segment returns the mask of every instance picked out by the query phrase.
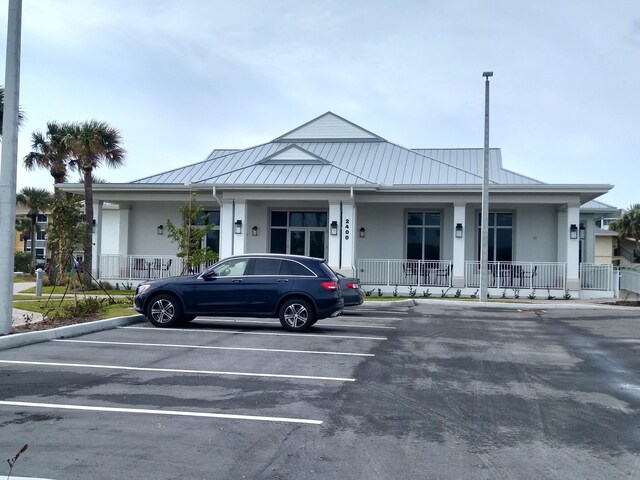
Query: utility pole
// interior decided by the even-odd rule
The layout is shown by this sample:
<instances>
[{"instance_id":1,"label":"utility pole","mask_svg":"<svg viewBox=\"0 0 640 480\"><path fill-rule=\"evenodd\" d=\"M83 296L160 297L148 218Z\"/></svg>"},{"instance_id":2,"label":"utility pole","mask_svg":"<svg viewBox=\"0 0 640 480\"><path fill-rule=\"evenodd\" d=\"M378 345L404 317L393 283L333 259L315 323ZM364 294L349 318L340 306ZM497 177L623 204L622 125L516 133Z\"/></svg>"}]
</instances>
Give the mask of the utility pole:
<instances>
[{"instance_id":1,"label":"utility pole","mask_svg":"<svg viewBox=\"0 0 640 480\"><path fill-rule=\"evenodd\" d=\"M484 149L483 172L481 219L481 267L480 290L479 301L482 302L486 301L488 297L488 282L489 278L488 271L488 262L489 200L489 101L490 84L489 78L493 76L493 72L484 72L483 76L485 79L485 108L484 131Z\"/></svg>"},{"instance_id":2,"label":"utility pole","mask_svg":"<svg viewBox=\"0 0 640 480\"><path fill-rule=\"evenodd\" d=\"M17 169L19 90L21 35L22 0L9 0L8 12L7 46L6 53L4 109L2 139L2 155L0 161L0 314L0 335L12 333L12 310L15 224Z\"/></svg>"}]
</instances>

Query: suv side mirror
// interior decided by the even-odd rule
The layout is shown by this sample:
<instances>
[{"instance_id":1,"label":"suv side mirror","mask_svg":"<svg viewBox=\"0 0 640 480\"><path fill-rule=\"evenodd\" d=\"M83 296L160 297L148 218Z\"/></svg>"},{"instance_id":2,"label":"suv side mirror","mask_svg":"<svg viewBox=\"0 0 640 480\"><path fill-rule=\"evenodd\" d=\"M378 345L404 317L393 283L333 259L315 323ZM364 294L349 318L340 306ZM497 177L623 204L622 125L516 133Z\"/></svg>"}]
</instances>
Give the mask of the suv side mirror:
<instances>
[{"instance_id":1,"label":"suv side mirror","mask_svg":"<svg viewBox=\"0 0 640 480\"><path fill-rule=\"evenodd\" d=\"M208 280L217 276L216 272L212 270L203 274L202 277L203 279Z\"/></svg>"}]
</instances>

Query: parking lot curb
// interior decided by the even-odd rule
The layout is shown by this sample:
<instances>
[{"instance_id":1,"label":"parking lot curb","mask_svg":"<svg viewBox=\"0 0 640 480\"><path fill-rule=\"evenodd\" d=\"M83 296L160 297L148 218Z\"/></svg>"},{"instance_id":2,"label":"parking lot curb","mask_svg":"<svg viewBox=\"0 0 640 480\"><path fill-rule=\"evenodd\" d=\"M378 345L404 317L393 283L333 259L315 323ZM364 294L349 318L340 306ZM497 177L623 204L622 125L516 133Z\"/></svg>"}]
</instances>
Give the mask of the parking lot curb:
<instances>
[{"instance_id":1,"label":"parking lot curb","mask_svg":"<svg viewBox=\"0 0 640 480\"><path fill-rule=\"evenodd\" d=\"M540 309L544 310L561 309L637 309L637 307L631 307L593 303L579 303L567 301L559 301L551 303L503 302L489 302L469 301L413 298L409 299L386 301L369 301L365 300L364 305L371 307L372 306L388 307L397 306L434 305L451 306L464 306L470 308L491 308L514 309Z\"/></svg>"},{"instance_id":2,"label":"parking lot curb","mask_svg":"<svg viewBox=\"0 0 640 480\"><path fill-rule=\"evenodd\" d=\"M379 306L383 307L398 306L414 306L418 303L413 299L404 299L403 300L377 301L365 300L363 304L367 306Z\"/></svg>"},{"instance_id":3,"label":"parking lot curb","mask_svg":"<svg viewBox=\"0 0 640 480\"><path fill-rule=\"evenodd\" d=\"M48 341L53 339L70 337L111 329L120 326L127 325L144 321L144 315L133 315L131 316L117 317L101 320L71 325L38 331L19 333L2 336L0 336L0 350L4 350L21 346Z\"/></svg>"}]
</instances>

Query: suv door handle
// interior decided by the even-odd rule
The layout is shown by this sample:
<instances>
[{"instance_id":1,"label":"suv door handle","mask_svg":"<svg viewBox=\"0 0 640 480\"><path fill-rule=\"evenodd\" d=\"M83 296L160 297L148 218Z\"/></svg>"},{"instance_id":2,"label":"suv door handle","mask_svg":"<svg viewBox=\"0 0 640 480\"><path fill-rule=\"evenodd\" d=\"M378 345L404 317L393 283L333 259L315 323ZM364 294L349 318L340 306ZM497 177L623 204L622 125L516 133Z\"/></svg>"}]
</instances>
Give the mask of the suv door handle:
<instances>
[{"instance_id":1,"label":"suv door handle","mask_svg":"<svg viewBox=\"0 0 640 480\"><path fill-rule=\"evenodd\" d=\"M286 283L290 280L286 279L278 279L277 282L280 283Z\"/></svg>"},{"instance_id":2,"label":"suv door handle","mask_svg":"<svg viewBox=\"0 0 640 480\"><path fill-rule=\"evenodd\" d=\"M236 279L232 280L232 283L241 283L244 281L241 279Z\"/></svg>"}]
</instances>

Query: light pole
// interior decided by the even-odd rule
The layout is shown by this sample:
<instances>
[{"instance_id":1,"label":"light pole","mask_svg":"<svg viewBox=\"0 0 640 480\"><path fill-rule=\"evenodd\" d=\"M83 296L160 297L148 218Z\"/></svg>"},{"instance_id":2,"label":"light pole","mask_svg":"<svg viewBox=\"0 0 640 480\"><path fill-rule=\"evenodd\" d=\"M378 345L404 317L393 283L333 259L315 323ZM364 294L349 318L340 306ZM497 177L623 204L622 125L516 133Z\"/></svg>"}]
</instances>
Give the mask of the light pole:
<instances>
[{"instance_id":1,"label":"light pole","mask_svg":"<svg viewBox=\"0 0 640 480\"><path fill-rule=\"evenodd\" d=\"M12 333L12 303L13 281L16 192L18 125L18 110L19 94L22 0L9 0L6 58L5 71L5 89L3 123L2 140L2 153L0 164L0 243L2 249L0 253L0 335Z\"/></svg>"},{"instance_id":2,"label":"light pole","mask_svg":"<svg viewBox=\"0 0 640 480\"><path fill-rule=\"evenodd\" d=\"M481 268L480 289L479 302L487 301L488 293L488 239L489 207L489 109L489 99L490 85L489 78L493 76L493 72L482 72L485 79L485 109L484 132L484 148L483 171L482 196L481 217Z\"/></svg>"}]
</instances>

